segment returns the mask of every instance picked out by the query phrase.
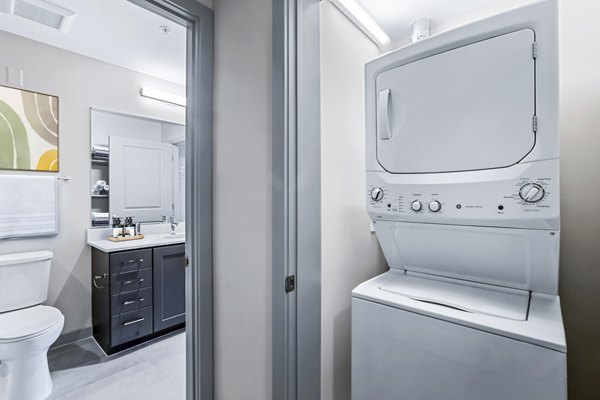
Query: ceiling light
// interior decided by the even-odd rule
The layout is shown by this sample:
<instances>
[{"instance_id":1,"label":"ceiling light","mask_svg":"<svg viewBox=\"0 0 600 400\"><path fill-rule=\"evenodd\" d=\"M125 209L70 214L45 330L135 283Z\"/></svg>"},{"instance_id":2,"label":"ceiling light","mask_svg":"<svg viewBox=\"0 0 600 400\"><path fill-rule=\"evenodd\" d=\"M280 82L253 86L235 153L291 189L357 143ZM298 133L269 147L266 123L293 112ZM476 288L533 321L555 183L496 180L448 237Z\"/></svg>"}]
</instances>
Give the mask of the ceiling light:
<instances>
[{"instance_id":1,"label":"ceiling light","mask_svg":"<svg viewBox=\"0 0 600 400\"><path fill-rule=\"evenodd\" d=\"M60 6L45 0L0 0L0 11L10 14L13 14L58 30L64 33L68 31L71 26L76 13Z\"/></svg>"},{"instance_id":2,"label":"ceiling light","mask_svg":"<svg viewBox=\"0 0 600 400\"><path fill-rule=\"evenodd\" d=\"M390 42L390 38L386 33L367 11L355 0L329 0L339 9L356 25L373 41L380 47L386 47Z\"/></svg>"},{"instance_id":3,"label":"ceiling light","mask_svg":"<svg viewBox=\"0 0 600 400\"><path fill-rule=\"evenodd\" d=\"M172 104L184 107L186 106L186 99L185 97L166 92L156 89L148 87L142 87L139 95L146 97Z\"/></svg>"}]
</instances>

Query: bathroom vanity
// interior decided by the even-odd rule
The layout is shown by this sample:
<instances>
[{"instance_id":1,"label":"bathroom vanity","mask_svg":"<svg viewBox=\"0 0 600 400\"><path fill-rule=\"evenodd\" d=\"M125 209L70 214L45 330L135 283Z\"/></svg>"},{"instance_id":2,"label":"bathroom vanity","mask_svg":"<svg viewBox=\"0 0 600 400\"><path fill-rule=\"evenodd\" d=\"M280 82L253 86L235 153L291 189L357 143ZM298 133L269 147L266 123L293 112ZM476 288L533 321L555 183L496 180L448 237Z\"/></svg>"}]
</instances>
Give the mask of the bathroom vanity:
<instances>
[{"instance_id":1,"label":"bathroom vanity","mask_svg":"<svg viewBox=\"0 0 600 400\"><path fill-rule=\"evenodd\" d=\"M145 239L126 242L114 243L104 239L93 239L88 235L88 243L92 248L92 317L94 337L103 350L109 355L181 328L185 326L185 239L183 233L173 234L148 234Z\"/></svg>"}]
</instances>

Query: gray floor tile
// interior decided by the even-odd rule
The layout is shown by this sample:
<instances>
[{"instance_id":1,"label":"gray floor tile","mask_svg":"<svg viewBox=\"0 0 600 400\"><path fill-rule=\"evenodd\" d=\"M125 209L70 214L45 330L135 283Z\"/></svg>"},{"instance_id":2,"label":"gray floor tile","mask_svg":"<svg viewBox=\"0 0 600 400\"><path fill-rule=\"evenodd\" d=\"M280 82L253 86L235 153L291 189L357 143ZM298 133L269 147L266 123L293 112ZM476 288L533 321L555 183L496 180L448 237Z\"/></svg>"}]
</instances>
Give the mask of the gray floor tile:
<instances>
[{"instance_id":1,"label":"gray floor tile","mask_svg":"<svg viewBox=\"0 0 600 400\"><path fill-rule=\"evenodd\" d=\"M88 338L83 340L54 349L51 349L48 353L48 358L49 366L51 371L56 371L74 368L84 365L103 361L106 357L100 348L92 338Z\"/></svg>"},{"instance_id":2,"label":"gray floor tile","mask_svg":"<svg viewBox=\"0 0 600 400\"><path fill-rule=\"evenodd\" d=\"M145 400L162 399L185 400L185 333L180 333L142 347L127 351L107 358L92 338L51 350L48 356L54 384L54 391L48 400L107 400Z\"/></svg>"},{"instance_id":3,"label":"gray floor tile","mask_svg":"<svg viewBox=\"0 0 600 400\"><path fill-rule=\"evenodd\" d=\"M56 400L134 400L185 400L184 392L178 388L157 368L152 364L146 361L142 361L116 374L104 377L77 389L56 397Z\"/></svg>"}]
</instances>

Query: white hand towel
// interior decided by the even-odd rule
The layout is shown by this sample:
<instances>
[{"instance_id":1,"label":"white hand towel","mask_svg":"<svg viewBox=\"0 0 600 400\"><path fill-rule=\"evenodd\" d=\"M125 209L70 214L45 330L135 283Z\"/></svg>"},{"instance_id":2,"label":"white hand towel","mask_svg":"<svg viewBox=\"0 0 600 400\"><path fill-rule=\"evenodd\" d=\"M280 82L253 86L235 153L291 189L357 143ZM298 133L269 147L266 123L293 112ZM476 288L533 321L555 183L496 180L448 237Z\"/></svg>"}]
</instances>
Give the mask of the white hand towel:
<instances>
[{"instance_id":1,"label":"white hand towel","mask_svg":"<svg viewBox=\"0 0 600 400\"><path fill-rule=\"evenodd\" d=\"M57 190L57 180L55 176L24 175L14 175L0 174L0 238L24 237L54 235L58 233Z\"/></svg>"}]
</instances>

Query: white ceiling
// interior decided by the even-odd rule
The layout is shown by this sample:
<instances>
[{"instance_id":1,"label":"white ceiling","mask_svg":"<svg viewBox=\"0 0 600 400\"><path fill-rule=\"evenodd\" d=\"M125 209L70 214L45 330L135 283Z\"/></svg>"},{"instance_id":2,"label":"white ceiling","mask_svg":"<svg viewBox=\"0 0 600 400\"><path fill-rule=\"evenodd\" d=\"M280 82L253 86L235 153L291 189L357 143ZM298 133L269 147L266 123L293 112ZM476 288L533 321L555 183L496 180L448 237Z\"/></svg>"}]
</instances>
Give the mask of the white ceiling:
<instances>
[{"instance_id":1,"label":"white ceiling","mask_svg":"<svg viewBox=\"0 0 600 400\"><path fill-rule=\"evenodd\" d=\"M461 16L494 3L498 3L501 0L358 0L371 15L391 37L394 40L409 40L411 23L417 19L426 18L430 19L430 25L436 25Z\"/></svg>"},{"instance_id":2,"label":"white ceiling","mask_svg":"<svg viewBox=\"0 0 600 400\"><path fill-rule=\"evenodd\" d=\"M70 30L64 34L56 30L14 15L10 15L0 12L0 29L77 53L183 85L185 84L186 36L186 28L124 0L53 0L52 2L77 13ZM159 28L162 24L171 27L169 35L164 35Z\"/></svg>"}]
</instances>

